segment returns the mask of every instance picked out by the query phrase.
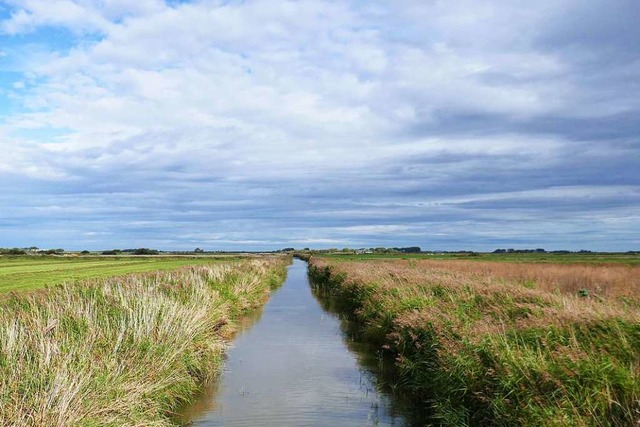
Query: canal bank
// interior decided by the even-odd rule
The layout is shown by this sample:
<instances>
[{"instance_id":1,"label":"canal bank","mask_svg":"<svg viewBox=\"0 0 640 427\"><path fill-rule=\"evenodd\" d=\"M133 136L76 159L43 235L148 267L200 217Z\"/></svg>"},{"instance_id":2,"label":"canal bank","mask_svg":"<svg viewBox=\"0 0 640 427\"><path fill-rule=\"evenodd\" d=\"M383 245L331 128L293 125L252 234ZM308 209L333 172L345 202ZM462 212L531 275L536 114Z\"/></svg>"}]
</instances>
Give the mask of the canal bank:
<instances>
[{"instance_id":1,"label":"canal bank","mask_svg":"<svg viewBox=\"0 0 640 427\"><path fill-rule=\"evenodd\" d=\"M328 426L402 426L423 425L415 420L422 418L400 399L380 386L380 360L366 345L355 340L347 334L339 316L331 311L331 300L313 293L307 277L307 263L295 260L282 287L275 292L261 313L256 313L246 320L246 328L238 334L229 352L223 373L215 384L211 385L196 403L186 410L185 421L195 426Z\"/></svg>"}]
</instances>

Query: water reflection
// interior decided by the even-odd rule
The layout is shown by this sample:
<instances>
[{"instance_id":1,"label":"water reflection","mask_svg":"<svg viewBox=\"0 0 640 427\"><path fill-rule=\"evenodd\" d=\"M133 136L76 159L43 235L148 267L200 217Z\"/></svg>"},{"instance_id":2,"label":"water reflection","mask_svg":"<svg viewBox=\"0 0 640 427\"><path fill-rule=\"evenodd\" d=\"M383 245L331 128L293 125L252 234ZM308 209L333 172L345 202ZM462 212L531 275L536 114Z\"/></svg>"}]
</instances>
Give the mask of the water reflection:
<instances>
[{"instance_id":1,"label":"water reflection","mask_svg":"<svg viewBox=\"0 0 640 427\"><path fill-rule=\"evenodd\" d=\"M194 420L200 419L203 415L214 411L218 396L220 392L222 384L218 376L210 383L204 384L201 391L190 404L186 405L178 410L178 415L175 420L178 424L185 425L193 425ZM263 313L263 307L249 313L237 320L237 328L234 337L236 340L252 328L254 324L258 322L262 317Z\"/></svg>"},{"instance_id":2,"label":"water reflection","mask_svg":"<svg viewBox=\"0 0 640 427\"><path fill-rule=\"evenodd\" d=\"M185 410L185 419L197 426L357 426L402 426L421 425L402 400L385 392L384 381L378 381L376 375L380 370L380 360L365 345L353 339L343 330L345 326L331 308L331 300L318 295L313 295L307 279L306 263L296 260L290 268L287 281L273 296L260 315L248 322L253 325L237 336L234 347L229 350L226 366L218 382L211 385L195 404Z\"/></svg>"},{"instance_id":3,"label":"water reflection","mask_svg":"<svg viewBox=\"0 0 640 427\"><path fill-rule=\"evenodd\" d=\"M418 402L400 387L397 373L393 366L393 361L389 355L384 355L376 347L360 339L361 331L360 326L349 321L348 317L344 313L340 303L328 293L313 288L312 294L323 309L337 317L340 321L343 342L356 358L357 362L363 373L376 388L378 392L389 397L389 411L393 416L402 418L405 426L429 426L434 420L427 404Z\"/></svg>"}]
</instances>

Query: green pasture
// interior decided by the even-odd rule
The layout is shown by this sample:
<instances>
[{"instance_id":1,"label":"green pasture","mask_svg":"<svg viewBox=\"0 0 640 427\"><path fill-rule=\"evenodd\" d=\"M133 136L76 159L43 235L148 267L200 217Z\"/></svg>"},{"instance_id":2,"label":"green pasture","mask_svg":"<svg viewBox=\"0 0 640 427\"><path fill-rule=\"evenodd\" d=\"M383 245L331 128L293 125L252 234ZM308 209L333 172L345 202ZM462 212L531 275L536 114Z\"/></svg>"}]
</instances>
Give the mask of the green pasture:
<instances>
[{"instance_id":1,"label":"green pasture","mask_svg":"<svg viewBox=\"0 0 640 427\"><path fill-rule=\"evenodd\" d=\"M117 257L97 256L75 257L51 256L0 256L0 292L31 289L84 279L102 278L133 273L174 269L186 265L201 265L223 260L230 261L234 257L190 257L186 256L156 257L121 256Z\"/></svg>"},{"instance_id":2,"label":"green pasture","mask_svg":"<svg viewBox=\"0 0 640 427\"><path fill-rule=\"evenodd\" d=\"M517 253L510 254L478 253L411 253L379 254L327 253L317 253L322 257L337 261L360 261L392 259L421 259L444 260L461 260L507 262L524 263L553 263L570 264L574 263L597 264L607 264L611 263L633 265L640 265L640 255L636 254L616 253Z\"/></svg>"}]
</instances>

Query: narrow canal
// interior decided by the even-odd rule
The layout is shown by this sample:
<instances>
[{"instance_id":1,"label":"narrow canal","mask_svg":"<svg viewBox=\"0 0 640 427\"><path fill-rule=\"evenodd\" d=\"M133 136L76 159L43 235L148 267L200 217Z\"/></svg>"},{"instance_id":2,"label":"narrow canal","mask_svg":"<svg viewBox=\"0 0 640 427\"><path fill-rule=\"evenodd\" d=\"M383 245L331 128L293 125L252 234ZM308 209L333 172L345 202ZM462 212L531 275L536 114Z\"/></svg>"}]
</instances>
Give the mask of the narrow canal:
<instances>
[{"instance_id":1,"label":"narrow canal","mask_svg":"<svg viewBox=\"0 0 640 427\"><path fill-rule=\"evenodd\" d=\"M209 387L196 403L185 410L184 421L195 426L416 426L415 415L408 413L407 407L389 394L378 390L376 377L379 364L377 358L362 344L355 342L343 331L344 327L336 314L329 312L330 301L314 295L308 281L306 263L295 259L284 285L274 293L262 312L248 317L229 352L224 370L217 382Z\"/></svg>"}]
</instances>

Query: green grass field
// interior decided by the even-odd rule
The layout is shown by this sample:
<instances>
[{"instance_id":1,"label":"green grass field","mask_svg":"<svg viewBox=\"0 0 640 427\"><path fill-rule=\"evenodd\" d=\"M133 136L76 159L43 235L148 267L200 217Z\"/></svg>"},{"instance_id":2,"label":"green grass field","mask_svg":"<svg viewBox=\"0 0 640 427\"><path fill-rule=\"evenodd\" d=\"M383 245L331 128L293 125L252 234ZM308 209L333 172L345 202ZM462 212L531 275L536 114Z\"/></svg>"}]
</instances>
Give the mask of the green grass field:
<instances>
[{"instance_id":1,"label":"green grass field","mask_svg":"<svg viewBox=\"0 0 640 427\"><path fill-rule=\"evenodd\" d=\"M410 259L456 260L490 261L520 263L547 263L570 264L574 263L587 264L615 264L640 265L640 255L620 253L574 253L564 254L542 253L521 253L505 254L483 253L472 254L459 253L440 253L430 254L426 253L410 254L377 254L323 253L316 255L335 260L356 261L379 260Z\"/></svg>"},{"instance_id":2,"label":"green grass field","mask_svg":"<svg viewBox=\"0 0 640 427\"><path fill-rule=\"evenodd\" d=\"M78 280L100 278L134 273L174 269L187 265L201 265L216 262L232 260L236 258L230 256L204 257L175 256L171 257L144 257L132 256L110 257L93 256L81 257L33 256L0 256L0 292L31 289L68 282L73 282Z\"/></svg>"}]
</instances>

